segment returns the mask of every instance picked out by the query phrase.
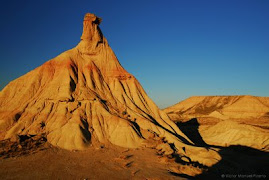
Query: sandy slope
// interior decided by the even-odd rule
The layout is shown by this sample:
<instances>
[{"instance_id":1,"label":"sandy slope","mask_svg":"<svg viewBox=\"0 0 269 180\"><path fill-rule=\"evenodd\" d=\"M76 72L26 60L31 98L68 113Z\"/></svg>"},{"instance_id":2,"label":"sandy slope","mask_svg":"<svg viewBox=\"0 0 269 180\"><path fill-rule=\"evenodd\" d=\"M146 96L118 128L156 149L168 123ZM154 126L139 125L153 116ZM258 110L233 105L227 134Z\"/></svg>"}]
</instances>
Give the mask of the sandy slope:
<instances>
[{"instance_id":1,"label":"sandy slope","mask_svg":"<svg viewBox=\"0 0 269 180\"><path fill-rule=\"evenodd\" d=\"M240 145L268 151L269 145L269 120L268 116L269 108L268 104L269 98L267 97L243 96L199 96L189 98L173 106L166 108L164 111L175 121L185 122L186 128L190 129L194 128L195 130L207 144L227 147L231 145Z\"/></svg>"},{"instance_id":2,"label":"sandy slope","mask_svg":"<svg viewBox=\"0 0 269 180\"><path fill-rule=\"evenodd\" d=\"M169 116L176 118L185 117L214 117L222 119L241 118L258 118L263 117L268 115L269 109L269 97L258 97L246 95L247 96L195 96L191 97L172 106L166 108L164 111L169 114Z\"/></svg>"},{"instance_id":3,"label":"sandy slope","mask_svg":"<svg viewBox=\"0 0 269 180\"><path fill-rule=\"evenodd\" d=\"M211 126L202 126L199 128L199 132L200 132L203 139L206 143L213 145L225 146L234 145L241 145L250 147L262 150L265 150L269 152L269 132L268 130L253 126L244 124L240 124L240 123L228 120L227 120L219 122L215 125Z\"/></svg>"}]
</instances>

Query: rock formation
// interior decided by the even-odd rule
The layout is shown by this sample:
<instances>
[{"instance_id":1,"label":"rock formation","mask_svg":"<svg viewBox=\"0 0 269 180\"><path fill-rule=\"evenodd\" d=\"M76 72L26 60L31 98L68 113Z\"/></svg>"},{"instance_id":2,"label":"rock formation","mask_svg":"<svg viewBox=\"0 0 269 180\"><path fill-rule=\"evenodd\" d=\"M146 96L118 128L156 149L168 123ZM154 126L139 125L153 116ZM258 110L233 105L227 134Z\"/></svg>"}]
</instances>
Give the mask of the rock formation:
<instances>
[{"instance_id":1,"label":"rock formation","mask_svg":"<svg viewBox=\"0 0 269 180\"><path fill-rule=\"evenodd\" d=\"M269 134L268 130L269 124L269 97L241 96L195 96L187 99L164 110L169 115L172 120L177 122L183 126L185 124L185 129L180 129L189 133L196 133L205 142L210 145L224 146L237 145L246 146L265 151L269 151Z\"/></svg>"},{"instance_id":2,"label":"rock formation","mask_svg":"<svg viewBox=\"0 0 269 180\"><path fill-rule=\"evenodd\" d=\"M258 97L246 95L247 96L195 96L191 97L172 106L165 109L164 110L172 119L176 120L181 118L185 118L204 117L213 117L221 119L235 119L258 118L267 117L269 113L269 97Z\"/></svg>"},{"instance_id":3,"label":"rock formation","mask_svg":"<svg viewBox=\"0 0 269 180\"><path fill-rule=\"evenodd\" d=\"M123 147L134 148L140 147L153 141L157 141L163 139L162 143L167 145L157 145L163 149L169 149L170 145L173 144L177 153L183 156L188 156L193 161L197 161L207 165L211 165L217 162L220 158L216 152L202 148L193 146L193 144L178 128L169 118L165 113L161 111L147 95L135 77L126 71L120 64L98 26L102 20L93 14L87 13L84 18L83 25L83 31L80 42L75 48L71 49L48 61L42 65L8 84L0 93L0 139L7 139L12 138L17 135L33 135L44 134L52 145L71 150L76 149L86 149L90 144L94 146L100 144L109 145L111 144Z\"/></svg>"},{"instance_id":4,"label":"rock formation","mask_svg":"<svg viewBox=\"0 0 269 180\"><path fill-rule=\"evenodd\" d=\"M222 146L224 147L232 145L238 145L250 147L257 149L258 149L269 152L269 131L266 129L261 128L245 124L241 124L237 122L229 120L225 120L220 122L215 125L207 127L201 127L199 131L204 141L208 143L208 144Z\"/></svg>"}]
</instances>

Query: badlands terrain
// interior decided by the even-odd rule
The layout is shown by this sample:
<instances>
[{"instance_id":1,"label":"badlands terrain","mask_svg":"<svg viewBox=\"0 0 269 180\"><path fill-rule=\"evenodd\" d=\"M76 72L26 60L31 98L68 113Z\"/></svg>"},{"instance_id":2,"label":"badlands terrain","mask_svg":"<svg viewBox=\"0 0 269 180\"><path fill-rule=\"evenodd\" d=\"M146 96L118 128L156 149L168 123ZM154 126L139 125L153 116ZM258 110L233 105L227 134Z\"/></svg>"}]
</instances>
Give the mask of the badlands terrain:
<instances>
[{"instance_id":1,"label":"badlands terrain","mask_svg":"<svg viewBox=\"0 0 269 180\"><path fill-rule=\"evenodd\" d=\"M108 179L166 179L211 178L218 179L227 174L254 174L258 176L266 176L269 167L268 144L268 98L263 98L248 96L224 97L194 97L161 111L150 98L149 98L136 78L122 67L101 31L99 25L102 20L94 14L86 13L83 22L83 30L80 42L77 46L48 61L35 69L9 83L0 93L0 179Z\"/></svg>"},{"instance_id":2,"label":"badlands terrain","mask_svg":"<svg viewBox=\"0 0 269 180\"><path fill-rule=\"evenodd\" d=\"M179 103L167 108L164 110L174 122L176 122L182 131L191 130L188 126L195 127L197 133L199 133L204 141L209 144L224 146L235 145L241 145L267 151L269 150L269 115L269 97L241 96L197 96L195 97L191 97ZM185 126L187 130L183 130Z\"/></svg>"}]
</instances>

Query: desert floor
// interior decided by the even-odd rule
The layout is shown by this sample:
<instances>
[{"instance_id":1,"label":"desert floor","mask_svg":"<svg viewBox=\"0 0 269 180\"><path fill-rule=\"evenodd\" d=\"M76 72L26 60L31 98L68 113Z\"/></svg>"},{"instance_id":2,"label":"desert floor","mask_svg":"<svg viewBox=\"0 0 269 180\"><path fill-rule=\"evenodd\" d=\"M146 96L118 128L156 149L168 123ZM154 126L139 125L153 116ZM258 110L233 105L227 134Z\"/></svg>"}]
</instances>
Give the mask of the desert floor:
<instances>
[{"instance_id":1,"label":"desert floor","mask_svg":"<svg viewBox=\"0 0 269 180\"><path fill-rule=\"evenodd\" d=\"M205 167L195 163L185 164L177 160L176 157L166 156L162 154L155 149L147 148L129 149L113 146L106 147L102 145L95 147L91 146L87 150L79 151L69 151L53 147L42 137L34 137L37 139L24 139L20 142L1 141L0 146L0 179L189 179L193 177L196 179L221 179L224 175L227 179L235 175L253 175L258 176L263 179L268 176L269 168L269 153L267 152L244 146L236 145L225 147L210 145L204 143L197 143L197 146L201 146L213 149L221 155L222 159L216 164L211 167ZM192 130L190 134L192 134L194 142L200 142L200 138L199 131ZM191 125L187 128L193 128Z\"/></svg>"},{"instance_id":2,"label":"desert floor","mask_svg":"<svg viewBox=\"0 0 269 180\"><path fill-rule=\"evenodd\" d=\"M154 179L173 179L180 178L169 173L169 169L174 166L178 166L178 164L168 159L156 154L156 150L146 148L144 149L126 149L118 147L111 148L103 147L98 148L90 147L89 149L82 151L69 151L52 147L48 145L29 151L25 150L25 153L13 152L11 156L12 157L2 156L0 162L0 179L145 179L149 178Z\"/></svg>"}]
</instances>

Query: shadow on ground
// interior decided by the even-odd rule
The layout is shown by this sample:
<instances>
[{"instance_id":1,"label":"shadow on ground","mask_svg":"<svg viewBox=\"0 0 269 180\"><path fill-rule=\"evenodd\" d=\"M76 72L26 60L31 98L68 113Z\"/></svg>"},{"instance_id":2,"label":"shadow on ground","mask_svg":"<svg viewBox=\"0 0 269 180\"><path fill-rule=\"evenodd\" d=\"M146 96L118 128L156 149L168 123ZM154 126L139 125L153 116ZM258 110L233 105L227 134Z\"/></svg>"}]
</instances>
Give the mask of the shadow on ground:
<instances>
[{"instance_id":1,"label":"shadow on ground","mask_svg":"<svg viewBox=\"0 0 269 180\"><path fill-rule=\"evenodd\" d=\"M194 118L184 123L180 122L176 123L179 128L189 139L193 141L194 144L201 147L210 148L215 148L220 155L222 159L216 164L211 167L208 167L207 171L199 175L195 176L195 179L226 179L237 178L244 179L242 178L253 179L265 179L269 177L269 153L264 151L259 150L249 147L238 145L233 145L226 147L211 145L207 144L203 139L199 132L199 127L200 125L196 118ZM179 176L183 177L182 175Z\"/></svg>"},{"instance_id":2,"label":"shadow on ground","mask_svg":"<svg viewBox=\"0 0 269 180\"><path fill-rule=\"evenodd\" d=\"M184 122L176 122L176 123L178 127L196 146L206 147L209 146L203 139L198 130L200 125L197 119L198 118L193 118L188 121Z\"/></svg>"}]
</instances>

